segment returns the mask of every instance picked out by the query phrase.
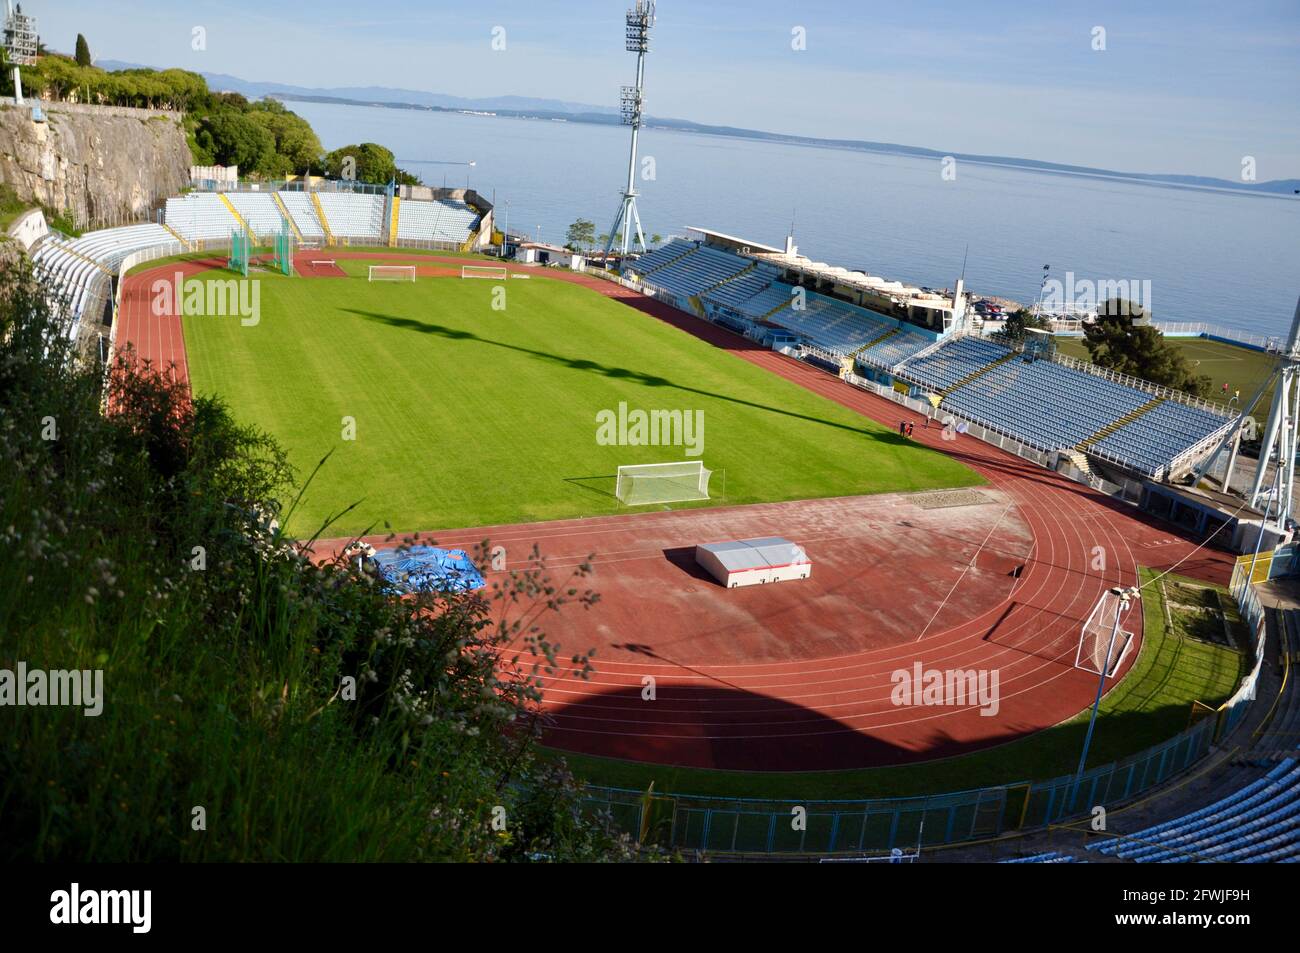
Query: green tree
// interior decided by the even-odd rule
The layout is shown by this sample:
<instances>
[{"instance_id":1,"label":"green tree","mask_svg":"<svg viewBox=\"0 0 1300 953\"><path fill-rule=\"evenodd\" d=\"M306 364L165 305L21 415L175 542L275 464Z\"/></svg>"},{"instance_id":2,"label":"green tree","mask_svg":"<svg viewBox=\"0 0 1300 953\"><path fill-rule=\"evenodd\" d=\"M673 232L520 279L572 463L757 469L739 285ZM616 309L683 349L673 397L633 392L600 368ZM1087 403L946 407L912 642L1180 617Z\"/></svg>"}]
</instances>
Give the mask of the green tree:
<instances>
[{"instance_id":1,"label":"green tree","mask_svg":"<svg viewBox=\"0 0 1300 953\"><path fill-rule=\"evenodd\" d=\"M75 56L75 60L78 65L84 67L88 67L92 65L92 59L88 43L83 35L79 33L76 39Z\"/></svg>"},{"instance_id":2,"label":"green tree","mask_svg":"<svg viewBox=\"0 0 1300 953\"><path fill-rule=\"evenodd\" d=\"M262 175L278 177L294 171L300 171L319 166L323 150L320 141L306 120L285 108L278 100L264 99L252 105L247 115L270 133L274 140L275 146L273 153L264 159L263 166L255 171Z\"/></svg>"},{"instance_id":3,"label":"green tree","mask_svg":"<svg viewBox=\"0 0 1300 953\"><path fill-rule=\"evenodd\" d=\"M999 342L1009 345L1015 345L1023 342L1029 329L1050 330L1051 326L1049 320L1041 316L1035 316L1029 309L1021 308L1007 316L1003 328L993 335Z\"/></svg>"},{"instance_id":4,"label":"green tree","mask_svg":"<svg viewBox=\"0 0 1300 953\"><path fill-rule=\"evenodd\" d=\"M651 247L658 247L662 243L663 239L661 235L655 233L650 236L650 243Z\"/></svg>"},{"instance_id":5,"label":"green tree","mask_svg":"<svg viewBox=\"0 0 1300 953\"><path fill-rule=\"evenodd\" d=\"M1118 298L1108 299L1099 309L1097 320L1084 325L1085 341L1092 362L1103 367L1202 397L1208 397L1212 382L1209 377L1196 375L1181 353L1164 339L1163 334L1146 320L1150 317L1138 306Z\"/></svg>"},{"instance_id":6,"label":"green tree","mask_svg":"<svg viewBox=\"0 0 1300 953\"><path fill-rule=\"evenodd\" d=\"M595 241L595 226L593 222L580 218L570 225L566 234L567 243L575 250L588 250Z\"/></svg>"},{"instance_id":7,"label":"green tree","mask_svg":"<svg viewBox=\"0 0 1300 953\"><path fill-rule=\"evenodd\" d=\"M398 171L393 153L388 149L375 143L368 142L350 145L332 151L324 157L324 171L330 178L352 178L359 182L373 184L386 184L397 176Z\"/></svg>"},{"instance_id":8,"label":"green tree","mask_svg":"<svg viewBox=\"0 0 1300 953\"><path fill-rule=\"evenodd\" d=\"M273 135L262 126L244 114L231 110L223 110L203 119L196 136L214 162L225 166L236 165L251 172L264 166L274 153L275 143Z\"/></svg>"}]
</instances>

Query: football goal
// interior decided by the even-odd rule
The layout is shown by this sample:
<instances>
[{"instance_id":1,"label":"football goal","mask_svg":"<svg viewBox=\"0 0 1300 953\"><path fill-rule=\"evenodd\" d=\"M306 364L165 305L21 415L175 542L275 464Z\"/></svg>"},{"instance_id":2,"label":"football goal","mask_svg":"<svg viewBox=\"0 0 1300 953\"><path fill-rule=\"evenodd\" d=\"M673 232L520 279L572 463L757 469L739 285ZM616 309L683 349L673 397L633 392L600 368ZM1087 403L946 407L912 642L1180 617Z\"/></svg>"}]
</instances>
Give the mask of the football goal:
<instances>
[{"instance_id":1,"label":"football goal","mask_svg":"<svg viewBox=\"0 0 1300 953\"><path fill-rule=\"evenodd\" d=\"M485 266L463 265L461 271L461 278L482 278L503 280L508 277L508 269L502 266Z\"/></svg>"},{"instance_id":2,"label":"football goal","mask_svg":"<svg viewBox=\"0 0 1300 953\"><path fill-rule=\"evenodd\" d=\"M1096 675L1104 673L1106 677L1113 677L1122 665L1132 644L1133 633L1122 628L1122 617L1131 604L1123 593L1113 589L1104 593L1083 626L1076 655L1075 666Z\"/></svg>"},{"instance_id":3,"label":"football goal","mask_svg":"<svg viewBox=\"0 0 1300 953\"><path fill-rule=\"evenodd\" d=\"M620 466L617 472L616 495L620 502L629 506L683 502L709 499L709 483L712 472L704 467L702 461Z\"/></svg>"},{"instance_id":4,"label":"football goal","mask_svg":"<svg viewBox=\"0 0 1300 953\"><path fill-rule=\"evenodd\" d=\"M372 282L377 281L416 281L416 267L404 265L370 265L369 270L368 280Z\"/></svg>"}]
</instances>

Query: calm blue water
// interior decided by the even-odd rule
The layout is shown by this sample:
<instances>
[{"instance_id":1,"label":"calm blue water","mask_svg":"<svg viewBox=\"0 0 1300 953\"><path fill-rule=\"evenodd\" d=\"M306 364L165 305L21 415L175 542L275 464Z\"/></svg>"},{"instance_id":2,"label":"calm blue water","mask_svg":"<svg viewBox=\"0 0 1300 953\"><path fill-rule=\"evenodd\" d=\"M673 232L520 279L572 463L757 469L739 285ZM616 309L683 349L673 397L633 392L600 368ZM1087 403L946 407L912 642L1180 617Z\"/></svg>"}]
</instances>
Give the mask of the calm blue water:
<instances>
[{"instance_id":1,"label":"calm blue water","mask_svg":"<svg viewBox=\"0 0 1300 953\"><path fill-rule=\"evenodd\" d=\"M1262 335L1286 333L1300 289L1300 201L1177 189L959 163L955 180L943 181L938 161L647 129L642 132L641 155L655 158L655 180L641 182L639 206L646 234L681 234L685 226L702 226L779 247L793 218L798 249L812 258L920 285L951 288L968 244L967 285L972 292L1033 301L1045 263L1061 278L1071 269L1077 278L1149 280L1155 320L1211 322ZM297 102L288 104L312 123L327 150L360 141L376 141L394 150L400 164L431 185L470 185L495 201L510 230L562 244L567 226L580 216L596 223L598 233L608 231L619 202L626 166L628 131L619 127Z\"/></svg>"}]
</instances>

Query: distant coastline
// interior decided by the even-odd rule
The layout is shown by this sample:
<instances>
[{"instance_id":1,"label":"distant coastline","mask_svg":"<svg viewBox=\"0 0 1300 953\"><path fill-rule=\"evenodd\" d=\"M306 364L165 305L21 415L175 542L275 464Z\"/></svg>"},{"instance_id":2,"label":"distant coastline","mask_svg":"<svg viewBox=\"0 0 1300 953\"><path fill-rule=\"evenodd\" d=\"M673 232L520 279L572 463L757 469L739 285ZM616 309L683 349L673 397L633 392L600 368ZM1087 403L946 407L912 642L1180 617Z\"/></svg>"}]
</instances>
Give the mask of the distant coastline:
<instances>
[{"instance_id":1,"label":"distant coastline","mask_svg":"<svg viewBox=\"0 0 1300 953\"><path fill-rule=\"evenodd\" d=\"M938 159L950 156L958 161L998 167L1157 186L1263 197L1300 200L1300 178L1248 183L1210 177L1151 173L1131 173L1084 166L1076 166L1015 157L945 152L940 150L864 140L832 139L775 133L737 127L707 125L685 120L646 117L645 126L695 134L881 154ZM562 121L613 126L622 124L618 114L493 107L469 108L384 100L370 100L274 90L264 95L280 100L458 114L484 117Z\"/></svg>"},{"instance_id":2,"label":"distant coastline","mask_svg":"<svg viewBox=\"0 0 1300 953\"><path fill-rule=\"evenodd\" d=\"M652 116L646 118L646 127L739 139L902 156L940 159L951 156L960 162L1181 189L1300 200L1300 178L1248 182L1214 177L1163 173L1138 173L1005 156L947 152L935 149L864 140L810 137ZM268 82L250 81L228 74L201 72L213 90L236 92L253 99L265 97L281 100L483 116L487 117L562 121L612 126L622 125L617 108L561 100L522 96L471 98L425 91L378 86L320 89ZM96 64L107 70L141 68L142 64L105 59Z\"/></svg>"}]
</instances>

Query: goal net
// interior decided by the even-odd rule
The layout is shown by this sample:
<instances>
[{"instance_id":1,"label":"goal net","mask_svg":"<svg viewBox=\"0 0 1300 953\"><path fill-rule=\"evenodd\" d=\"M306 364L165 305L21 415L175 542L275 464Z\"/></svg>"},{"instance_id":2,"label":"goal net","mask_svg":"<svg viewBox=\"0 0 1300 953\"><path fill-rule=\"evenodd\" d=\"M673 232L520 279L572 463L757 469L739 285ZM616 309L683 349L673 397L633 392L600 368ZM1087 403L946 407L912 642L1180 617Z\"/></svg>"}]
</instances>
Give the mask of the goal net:
<instances>
[{"instance_id":1,"label":"goal net","mask_svg":"<svg viewBox=\"0 0 1300 953\"><path fill-rule=\"evenodd\" d=\"M621 466L617 470L616 496L624 505L639 505L681 502L709 499L709 482L712 472L704 467L702 461Z\"/></svg>"},{"instance_id":2,"label":"goal net","mask_svg":"<svg viewBox=\"0 0 1300 953\"><path fill-rule=\"evenodd\" d=\"M476 278L499 279L503 280L508 278L508 269L502 266L483 266L463 265L461 271L461 278Z\"/></svg>"},{"instance_id":3,"label":"goal net","mask_svg":"<svg viewBox=\"0 0 1300 953\"><path fill-rule=\"evenodd\" d=\"M377 281L416 281L416 266L371 265L369 269L368 280L372 282Z\"/></svg>"},{"instance_id":4,"label":"goal net","mask_svg":"<svg viewBox=\"0 0 1300 953\"><path fill-rule=\"evenodd\" d=\"M1076 658L1075 667L1099 675L1112 676L1118 671L1125 659L1132 643L1133 633L1120 627L1116 632L1116 621L1126 607L1119 594L1107 589L1082 627ZM1115 638L1112 646L1112 632Z\"/></svg>"}]
</instances>

